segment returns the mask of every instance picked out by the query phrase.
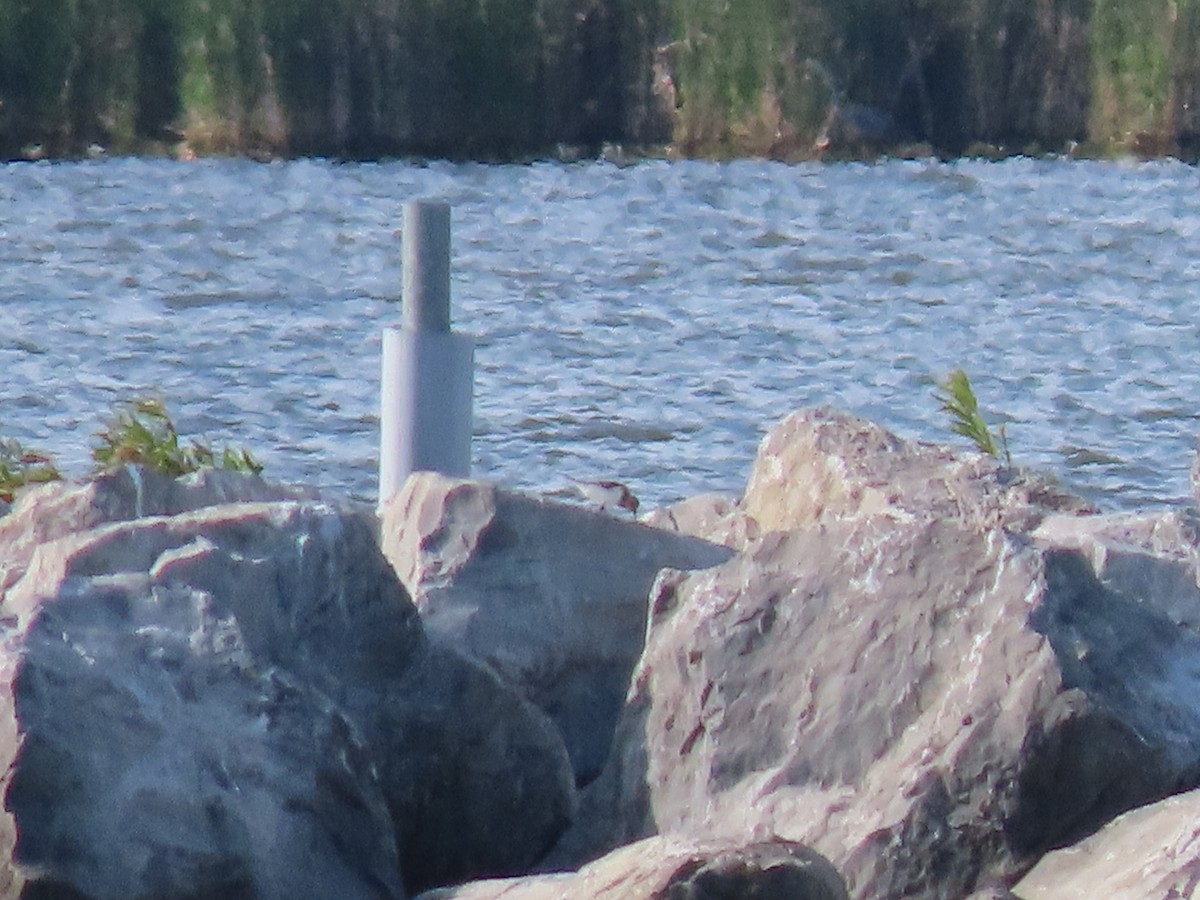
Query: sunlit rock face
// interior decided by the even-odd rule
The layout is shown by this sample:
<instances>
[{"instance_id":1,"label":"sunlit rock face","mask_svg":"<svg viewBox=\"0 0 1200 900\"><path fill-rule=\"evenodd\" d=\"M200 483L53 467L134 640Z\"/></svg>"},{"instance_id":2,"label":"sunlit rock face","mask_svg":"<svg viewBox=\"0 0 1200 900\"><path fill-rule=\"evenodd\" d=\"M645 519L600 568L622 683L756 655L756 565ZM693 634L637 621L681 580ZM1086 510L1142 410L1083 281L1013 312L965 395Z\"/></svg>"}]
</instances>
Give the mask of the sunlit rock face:
<instances>
[{"instance_id":1,"label":"sunlit rock face","mask_svg":"<svg viewBox=\"0 0 1200 900\"><path fill-rule=\"evenodd\" d=\"M431 637L485 662L549 715L562 733L580 784L594 779L604 762L633 667L643 648L649 591L657 574L665 567L690 570L716 564L732 556L729 548L691 536L653 528L626 517L502 489L490 484L423 472L414 474L382 509L381 546L412 595Z\"/></svg>"},{"instance_id":2,"label":"sunlit rock face","mask_svg":"<svg viewBox=\"0 0 1200 900\"><path fill-rule=\"evenodd\" d=\"M482 881L460 887L437 890L422 894L419 900L633 900L637 898L688 898L692 900L721 900L725 898L753 898L757 900L847 900L843 881L828 861L807 847L782 840L763 840L744 843L707 843L682 837L655 836L621 848L574 873L542 875Z\"/></svg>"},{"instance_id":3,"label":"sunlit rock face","mask_svg":"<svg viewBox=\"0 0 1200 900\"><path fill-rule=\"evenodd\" d=\"M1110 900L1144 900L1148 898L1180 898L1193 896L1200 881L1196 850L1200 837L1200 792L1192 791L1125 813L1088 838L1072 846L1048 853L1013 889L1014 895L1025 900L1089 900L1100 896Z\"/></svg>"},{"instance_id":4,"label":"sunlit rock face","mask_svg":"<svg viewBox=\"0 0 1200 900\"><path fill-rule=\"evenodd\" d=\"M224 503L169 515L151 515L159 482L141 471L123 483L55 488L42 498L22 499L16 511L35 520L49 508L75 510L75 520L52 516L21 531L5 520L6 547L27 547L20 535L39 528L48 538L7 558L23 558L3 596L4 651L0 656L0 754L5 762L5 811L0 827L4 896L155 897L399 897L429 885L525 869L538 858L570 819L574 798L570 766L560 738L542 714L480 665L428 642L415 608L379 550L374 515L312 500Z\"/></svg>"},{"instance_id":5,"label":"sunlit rock face","mask_svg":"<svg viewBox=\"0 0 1200 900\"><path fill-rule=\"evenodd\" d=\"M1157 799L1189 783L1200 760L1200 639L1180 621L1187 598L1154 595L1180 568L1196 581L1194 537L1169 523L1134 529L1110 522L1111 535L1151 532L1158 541L1127 539L1097 568L1100 517L1059 489L966 454L905 442L860 419L820 410L790 415L764 441L740 511L754 519L762 533L720 567L690 573L664 572L653 589L649 632L604 774L586 791L579 819L551 860L564 868L647 834L774 835L806 844L833 861L854 897L960 898L991 885L1010 885L1046 851L1079 840L1125 809ZM1159 579L1138 579L1135 571L1160 573Z\"/></svg>"},{"instance_id":6,"label":"sunlit rock face","mask_svg":"<svg viewBox=\"0 0 1200 900\"><path fill-rule=\"evenodd\" d=\"M725 494L709 493L695 496L669 506L651 511L642 519L646 525L700 538L741 551L762 532L759 522L745 512L737 498Z\"/></svg>"},{"instance_id":7,"label":"sunlit rock face","mask_svg":"<svg viewBox=\"0 0 1200 900\"><path fill-rule=\"evenodd\" d=\"M151 516L171 515L226 503L315 498L315 491L267 482L258 477L224 470L206 469L177 479L145 468L131 465L114 470L85 483L57 482L21 494L16 503L0 521L0 590L8 589L19 578L37 545L103 524Z\"/></svg>"},{"instance_id":8,"label":"sunlit rock face","mask_svg":"<svg viewBox=\"0 0 1200 900\"><path fill-rule=\"evenodd\" d=\"M1023 531L1035 528L1049 513L1092 514L1098 510L1068 492L1046 475L1010 466L985 454L958 451L944 446L902 439L876 423L826 407L794 411L770 430L760 446L741 505L763 531L801 529L827 518L885 513L899 519L934 516L960 519L969 524Z\"/></svg>"}]
</instances>

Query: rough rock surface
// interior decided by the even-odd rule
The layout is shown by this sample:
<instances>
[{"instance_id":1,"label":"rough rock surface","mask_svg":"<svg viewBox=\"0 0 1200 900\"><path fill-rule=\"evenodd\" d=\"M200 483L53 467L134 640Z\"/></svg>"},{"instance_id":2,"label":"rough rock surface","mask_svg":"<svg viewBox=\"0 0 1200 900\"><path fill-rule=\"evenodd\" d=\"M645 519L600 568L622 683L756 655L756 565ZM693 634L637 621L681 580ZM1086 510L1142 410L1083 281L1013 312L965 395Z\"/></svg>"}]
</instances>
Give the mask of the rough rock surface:
<instances>
[{"instance_id":1,"label":"rough rock surface","mask_svg":"<svg viewBox=\"0 0 1200 900\"><path fill-rule=\"evenodd\" d=\"M575 873L478 882L464 887L435 890L422 895L419 900L634 900L817 900L843 900L848 896L840 877L827 860L804 846L777 840L747 844L705 844L683 839L653 837L619 849Z\"/></svg>"},{"instance_id":2,"label":"rough rock surface","mask_svg":"<svg viewBox=\"0 0 1200 900\"><path fill-rule=\"evenodd\" d=\"M182 478L174 478L133 465L117 469L84 483L62 481L23 491L8 512L0 511L0 593L18 580L38 544L104 524L155 515L171 515L225 503L309 499L318 499L314 491L270 483L257 476L217 469L205 469Z\"/></svg>"},{"instance_id":3,"label":"rough rock surface","mask_svg":"<svg viewBox=\"0 0 1200 900\"><path fill-rule=\"evenodd\" d=\"M760 536L760 524L742 510L737 499L725 494L709 493L686 499L670 506L652 511L641 520L646 524L653 527L696 537L740 551Z\"/></svg>"},{"instance_id":4,"label":"rough rock surface","mask_svg":"<svg viewBox=\"0 0 1200 900\"><path fill-rule=\"evenodd\" d=\"M732 556L729 548L596 511L504 490L483 482L454 479L432 473L416 473L382 509L382 547L414 599L430 635L487 663L545 711L561 730L580 784L594 779L604 761L633 666L641 652L646 625L647 593L662 568L694 569L717 564Z\"/></svg>"},{"instance_id":5,"label":"rough rock surface","mask_svg":"<svg viewBox=\"0 0 1200 900\"><path fill-rule=\"evenodd\" d=\"M371 515L307 501L218 505L191 512L117 522L79 531L38 545L3 598L3 649L0 653L0 744L6 805L0 824L1 895L107 898L213 897L404 897L407 890L529 868L567 823L574 801L572 774L560 737L543 715L483 667L427 640L414 607L379 550ZM38 500L26 497L13 513L37 516Z\"/></svg>"},{"instance_id":6,"label":"rough rock surface","mask_svg":"<svg viewBox=\"0 0 1200 900\"><path fill-rule=\"evenodd\" d=\"M825 407L795 411L771 429L760 446L741 506L765 531L803 528L829 517L886 513L896 518L937 516L954 518L981 526L1001 526L1010 530L1025 531L1036 527L1048 512L1092 513L1098 510L1062 489L1052 478L1033 472L1010 468L983 454L957 452L942 446L902 439L878 424Z\"/></svg>"},{"instance_id":7,"label":"rough rock surface","mask_svg":"<svg viewBox=\"0 0 1200 900\"><path fill-rule=\"evenodd\" d=\"M1045 856L1014 888L1013 893L1022 900L1147 900L1179 900L1200 896L1200 792L1191 792L1125 813L1107 825L1099 832L1071 847L1055 851Z\"/></svg>"},{"instance_id":8,"label":"rough rock surface","mask_svg":"<svg viewBox=\"0 0 1200 900\"><path fill-rule=\"evenodd\" d=\"M764 441L744 500L704 495L634 522L466 482L419 475L389 505L382 541L423 608L419 614L381 550L375 517L223 472L181 483L126 469L86 486L50 486L26 493L0 528L0 896L94 898L395 897L477 877L579 868L431 891L436 898L685 898L774 895L945 900L1091 896L1174 899L1200 892L1192 793L1122 814L1200 784L1200 517L1195 510L1099 515L1048 481L978 456L900 440L872 423L823 409L789 415ZM574 820L575 787L602 767Z\"/></svg>"},{"instance_id":9,"label":"rough rock surface","mask_svg":"<svg viewBox=\"0 0 1200 900\"><path fill-rule=\"evenodd\" d=\"M1079 840L1122 811L1188 786L1200 761L1200 639L1126 582L1119 589L1100 582L1084 553L1022 536L1049 516L1042 494L1007 493L1000 473L899 441L860 420L820 412L791 416L765 440L743 508L765 528L762 537L721 567L689 574L665 572L655 587L648 638L605 772L587 791L577 824L549 862L566 867L648 834L773 835L809 845L833 861L855 897L962 898L985 884L1008 885L1046 851ZM1075 509L1069 497L1054 493L1052 506Z\"/></svg>"}]
</instances>

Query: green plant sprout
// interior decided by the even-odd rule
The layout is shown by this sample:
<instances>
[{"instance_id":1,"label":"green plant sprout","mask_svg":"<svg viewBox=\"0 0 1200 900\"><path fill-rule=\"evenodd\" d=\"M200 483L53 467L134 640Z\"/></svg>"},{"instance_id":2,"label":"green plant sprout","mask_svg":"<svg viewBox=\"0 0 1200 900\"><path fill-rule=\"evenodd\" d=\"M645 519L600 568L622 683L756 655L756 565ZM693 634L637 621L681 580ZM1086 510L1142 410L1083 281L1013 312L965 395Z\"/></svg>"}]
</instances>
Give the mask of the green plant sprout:
<instances>
[{"instance_id":1,"label":"green plant sprout","mask_svg":"<svg viewBox=\"0 0 1200 900\"><path fill-rule=\"evenodd\" d=\"M24 448L18 441L12 439L0 440L0 501L11 503L17 490L27 485L44 483L60 480L61 476L50 457L40 452Z\"/></svg>"},{"instance_id":2,"label":"green plant sprout","mask_svg":"<svg viewBox=\"0 0 1200 900\"><path fill-rule=\"evenodd\" d=\"M941 405L941 409L949 415L951 430L973 441L980 451L995 458L999 458L999 450L1003 450L1006 464L1011 467L1011 461L1004 424L998 427L1000 442L999 446L979 411L978 402L967 375L962 369L956 369L949 374L944 381L939 383L934 395Z\"/></svg>"},{"instance_id":3,"label":"green plant sprout","mask_svg":"<svg viewBox=\"0 0 1200 900\"><path fill-rule=\"evenodd\" d=\"M209 445L194 439L189 445L183 446L172 419L161 400L142 398L123 403L114 412L97 435L99 442L91 448L97 471L106 471L128 464L140 464L171 476L183 475L205 468L223 468L235 471L259 474L263 467L245 448L225 447L218 456Z\"/></svg>"}]
</instances>

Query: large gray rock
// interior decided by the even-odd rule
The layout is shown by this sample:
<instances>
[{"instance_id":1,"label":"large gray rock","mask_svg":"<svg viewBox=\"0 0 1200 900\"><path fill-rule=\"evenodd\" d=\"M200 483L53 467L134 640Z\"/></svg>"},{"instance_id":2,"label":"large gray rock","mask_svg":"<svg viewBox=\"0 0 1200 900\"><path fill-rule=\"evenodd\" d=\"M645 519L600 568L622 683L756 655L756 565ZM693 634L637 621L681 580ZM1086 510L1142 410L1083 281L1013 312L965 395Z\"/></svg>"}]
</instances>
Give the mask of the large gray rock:
<instances>
[{"instance_id":1,"label":"large gray rock","mask_svg":"<svg viewBox=\"0 0 1200 900\"><path fill-rule=\"evenodd\" d=\"M580 784L594 779L604 762L632 669L643 647L648 590L663 567L693 570L729 559L732 550L697 538L653 528L594 510L503 490L483 482L453 479L433 473L416 473L382 509L382 547L414 599L430 635L487 663L547 713L562 732Z\"/></svg>"},{"instance_id":2,"label":"large gray rock","mask_svg":"<svg viewBox=\"0 0 1200 900\"><path fill-rule=\"evenodd\" d=\"M845 900L847 894L840 877L827 860L804 846L776 840L732 845L697 842L693 840L652 837L617 850L575 873L478 882L460 887L435 890L422 895L419 900L634 900L829 900Z\"/></svg>"},{"instance_id":3,"label":"large gray rock","mask_svg":"<svg viewBox=\"0 0 1200 900\"><path fill-rule=\"evenodd\" d=\"M978 889L1010 884L1046 851L1077 841L1126 809L1163 797L1195 777L1200 750L1200 637L1144 593L1158 582L1098 578L1089 554L1066 540L1068 515L1034 541L1026 536L1060 508L1077 509L1067 494L1011 493L999 471L927 448L909 446L858 420L820 413L790 418L765 441L743 507L765 530L744 552L718 568L692 573L663 572L653 592L651 625L606 771L588 790L576 824L548 863L568 868L628 841L656 833L723 836L774 835L811 846L839 868L853 897L961 898ZM1141 552L1147 572L1166 557L1127 545L1124 572ZM1172 567L1193 552L1176 545Z\"/></svg>"},{"instance_id":4,"label":"large gray rock","mask_svg":"<svg viewBox=\"0 0 1200 900\"><path fill-rule=\"evenodd\" d=\"M1091 900L1102 897L1106 900L1180 900L1200 895L1200 792L1191 792L1125 813L1104 827L1101 831L1073 846L1047 854L1014 888L1013 893L1022 900Z\"/></svg>"},{"instance_id":5,"label":"large gray rock","mask_svg":"<svg viewBox=\"0 0 1200 900\"><path fill-rule=\"evenodd\" d=\"M196 512L115 522L38 545L3 598L4 649L0 656L0 744L6 804L0 827L4 896L100 898L337 896L380 898L481 875L522 871L539 858L570 818L574 796L570 765L558 734L541 713L483 667L426 640L416 611L378 547L373 516L315 502L215 505Z\"/></svg>"},{"instance_id":6,"label":"large gray rock","mask_svg":"<svg viewBox=\"0 0 1200 900\"><path fill-rule=\"evenodd\" d=\"M329 692L335 667L366 668L370 659L406 659L423 640L415 613L385 571L362 564L354 523L320 509L261 505L104 526L37 547L23 578L3 597L6 622L0 702L6 807L2 825L11 895L71 894L86 897L214 896L281 897L344 883L349 896L403 896L396 840L361 728L334 704ZM297 665L327 640L334 645L311 676ZM366 645L346 627L357 618L372 626ZM308 543L323 527L336 540ZM332 603L340 595L346 609L340 616Z\"/></svg>"},{"instance_id":7,"label":"large gray rock","mask_svg":"<svg viewBox=\"0 0 1200 900\"><path fill-rule=\"evenodd\" d=\"M268 482L256 475L209 468L177 479L139 466L127 465L82 483L61 481L23 490L10 510L0 512L0 592L18 581L34 550L45 542L111 522L126 521L146 516L171 515L225 503L309 499L318 499L315 491Z\"/></svg>"}]
</instances>

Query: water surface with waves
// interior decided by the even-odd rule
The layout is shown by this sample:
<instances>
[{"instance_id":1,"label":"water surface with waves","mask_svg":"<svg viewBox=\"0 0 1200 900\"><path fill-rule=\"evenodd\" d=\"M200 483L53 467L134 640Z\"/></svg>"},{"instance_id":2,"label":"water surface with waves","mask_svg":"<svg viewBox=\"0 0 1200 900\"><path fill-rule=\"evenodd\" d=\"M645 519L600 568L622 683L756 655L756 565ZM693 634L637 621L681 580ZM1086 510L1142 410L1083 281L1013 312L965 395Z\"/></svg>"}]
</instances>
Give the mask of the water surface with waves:
<instances>
[{"instance_id":1,"label":"water surface with waves","mask_svg":"<svg viewBox=\"0 0 1200 900\"><path fill-rule=\"evenodd\" d=\"M779 418L802 405L829 404L873 419L904 436L967 445L951 434L931 390L952 368L964 367L993 422L1006 421L1013 461L1049 470L1107 509L1180 502L1185 496L1200 407L1196 297L1200 196L1196 169L1181 164L1018 160L789 166L762 162L496 166L112 159L0 166L0 434L52 452L70 475L86 473L92 436L116 401L152 392L165 398L183 433L249 446L266 464L268 477L306 483L365 501L376 499L380 331L399 320L401 205L423 197L453 204L453 325L477 338L474 474L520 489L562 491L571 477L621 477L651 506L710 490L741 492L760 436Z\"/></svg>"}]
</instances>

